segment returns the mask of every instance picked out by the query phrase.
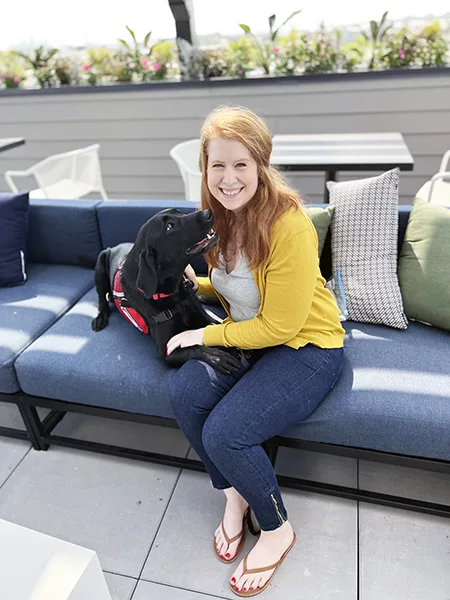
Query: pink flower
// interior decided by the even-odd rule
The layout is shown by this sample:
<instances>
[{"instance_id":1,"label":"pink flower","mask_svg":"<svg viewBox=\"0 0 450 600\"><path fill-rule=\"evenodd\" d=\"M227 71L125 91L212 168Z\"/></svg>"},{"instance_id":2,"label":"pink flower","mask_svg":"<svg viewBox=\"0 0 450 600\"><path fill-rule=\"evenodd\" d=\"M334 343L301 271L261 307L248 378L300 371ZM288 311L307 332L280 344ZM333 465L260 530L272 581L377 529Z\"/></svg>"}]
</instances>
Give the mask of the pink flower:
<instances>
[{"instance_id":1,"label":"pink flower","mask_svg":"<svg viewBox=\"0 0 450 600\"><path fill-rule=\"evenodd\" d=\"M88 71L91 69L91 65L86 64L82 66L83 71L87 72Z\"/></svg>"},{"instance_id":2,"label":"pink flower","mask_svg":"<svg viewBox=\"0 0 450 600\"><path fill-rule=\"evenodd\" d=\"M13 79L14 83L16 83L16 84L20 82L20 81L19 77L15 76Z\"/></svg>"},{"instance_id":3,"label":"pink flower","mask_svg":"<svg viewBox=\"0 0 450 600\"><path fill-rule=\"evenodd\" d=\"M241 69L240 68L237 72L238 75L242 75L243 74L243 70Z\"/></svg>"},{"instance_id":4,"label":"pink flower","mask_svg":"<svg viewBox=\"0 0 450 600\"><path fill-rule=\"evenodd\" d=\"M273 48L273 52L274 54L278 54L279 53L279 49L277 48Z\"/></svg>"},{"instance_id":5,"label":"pink flower","mask_svg":"<svg viewBox=\"0 0 450 600\"><path fill-rule=\"evenodd\" d=\"M398 53L401 59L401 60L405 60L406 56L406 55L403 49L400 49Z\"/></svg>"},{"instance_id":6,"label":"pink flower","mask_svg":"<svg viewBox=\"0 0 450 600\"><path fill-rule=\"evenodd\" d=\"M157 70L161 69L162 65L159 63L154 63L153 66L153 70L155 71L159 71Z\"/></svg>"},{"instance_id":7,"label":"pink flower","mask_svg":"<svg viewBox=\"0 0 450 600\"><path fill-rule=\"evenodd\" d=\"M141 64L143 67L147 67L148 63L148 61L145 57L141 58Z\"/></svg>"}]
</instances>

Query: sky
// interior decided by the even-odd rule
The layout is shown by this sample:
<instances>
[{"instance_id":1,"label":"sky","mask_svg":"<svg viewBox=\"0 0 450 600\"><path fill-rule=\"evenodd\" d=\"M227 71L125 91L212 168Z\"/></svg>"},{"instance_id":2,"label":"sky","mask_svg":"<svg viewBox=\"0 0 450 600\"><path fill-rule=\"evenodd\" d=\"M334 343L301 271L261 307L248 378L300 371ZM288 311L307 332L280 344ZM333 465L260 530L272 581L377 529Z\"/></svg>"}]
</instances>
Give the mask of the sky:
<instances>
[{"instance_id":1,"label":"sky","mask_svg":"<svg viewBox=\"0 0 450 600\"><path fill-rule=\"evenodd\" d=\"M38 45L43 42L46 46L97 46L114 44L118 37L128 37L125 25L130 26L141 40L148 31L153 31L152 39L173 39L175 35L174 21L167 0L133 0L126 2L119 0L77 0L69 5L59 0L47 0L40 2L33 0L3 0L0 24L0 50L10 49L25 44ZM396 19L411 15L420 17L429 14L444 14L450 10L449 0L385 0L384 4L377 0L263 0L193 0L196 32L200 34L216 33L229 34L240 34L238 23L246 23L255 32L267 31L267 18L275 11L279 25L295 10L303 10L285 28L286 32L293 26L312 30L323 21L330 27L367 22L371 19L379 20L384 11L388 10L390 18Z\"/></svg>"}]
</instances>

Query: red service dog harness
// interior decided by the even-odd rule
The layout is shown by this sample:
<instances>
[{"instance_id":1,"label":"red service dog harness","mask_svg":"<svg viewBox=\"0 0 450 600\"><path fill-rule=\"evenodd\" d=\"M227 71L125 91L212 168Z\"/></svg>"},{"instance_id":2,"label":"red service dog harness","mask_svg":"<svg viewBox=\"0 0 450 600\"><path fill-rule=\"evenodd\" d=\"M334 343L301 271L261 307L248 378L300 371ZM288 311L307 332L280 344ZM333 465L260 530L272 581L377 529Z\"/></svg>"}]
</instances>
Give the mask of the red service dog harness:
<instances>
[{"instance_id":1,"label":"red service dog harness","mask_svg":"<svg viewBox=\"0 0 450 600\"><path fill-rule=\"evenodd\" d=\"M145 334L149 334L148 320L151 325L162 323L171 319L178 313L182 313L183 306L189 299L180 302L170 309L167 309L148 317L147 321L136 309L130 307L121 283L121 273L120 269L115 274L112 294L114 302L119 312L131 323L138 329ZM173 294L155 293L152 300L159 300L170 296ZM193 284L189 279L184 278L184 288L192 288Z\"/></svg>"},{"instance_id":2,"label":"red service dog harness","mask_svg":"<svg viewBox=\"0 0 450 600\"><path fill-rule=\"evenodd\" d=\"M113 294L114 302L119 312L138 329L145 334L149 334L148 326L141 314L134 309L130 307L122 305L122 302L125 298L125 294L123 290L120 277L121 273L119 269L114 277Z\"/></svg>"}]
</instances>

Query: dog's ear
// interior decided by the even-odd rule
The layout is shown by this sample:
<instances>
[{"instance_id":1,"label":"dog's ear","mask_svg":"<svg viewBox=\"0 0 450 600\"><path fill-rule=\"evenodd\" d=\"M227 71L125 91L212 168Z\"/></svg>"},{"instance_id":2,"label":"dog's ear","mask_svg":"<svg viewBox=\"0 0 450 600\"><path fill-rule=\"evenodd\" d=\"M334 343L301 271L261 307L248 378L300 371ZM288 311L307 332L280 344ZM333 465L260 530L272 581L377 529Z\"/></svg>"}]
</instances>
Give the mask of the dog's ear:
<instances>
[{"instance_id":1,"label":"dog's ear","mask_svg":"<svg viewBox=\"0 0 450 600\"><path fill-rule=\"evenodd\" d=\"M141 291L146 299L151 299L157 288L157 280L155 259L151 250L142 250L139 256L138 273L136 283L137 288Z\"/></svg>"}]
</instances>

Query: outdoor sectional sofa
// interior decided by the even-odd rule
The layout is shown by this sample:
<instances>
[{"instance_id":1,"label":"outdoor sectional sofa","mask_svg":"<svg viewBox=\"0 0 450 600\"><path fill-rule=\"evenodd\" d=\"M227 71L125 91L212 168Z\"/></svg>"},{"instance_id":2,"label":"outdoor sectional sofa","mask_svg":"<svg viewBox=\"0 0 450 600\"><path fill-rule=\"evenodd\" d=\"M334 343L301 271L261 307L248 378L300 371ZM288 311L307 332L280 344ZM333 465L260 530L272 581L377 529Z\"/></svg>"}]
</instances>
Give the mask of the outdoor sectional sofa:
<instances>
[{"instance_id":1,"label":"outdoor sectional sofa","mask_svg":"<svg viewBox=\"0 0 450 600\"><path fill-rule=\"evenodd\" d=\"M196 205L183 201L78 201L31 200L30 225L28 244L28 280L24 285L0 290L0 401L18 405L25 427L20 431L0 424L0 434L31 440L35 450L46 450L49 445L57 444L198 470L204 469L199 461L55 435L54 430L65 414L73 412L176 427L168 399L168 381L172 372L157 354L152 340L135 329L114 310L109 326L98 334L91 330L91 321L97 311L97 295L94 287L93 270L97 254L103 248L134 239L140 226L159 210L172 206L189 213ZM406 330L347 321L343 372L336 386L309 418L266 444L265 448L274 461L279 446L285 446L450 473L450 363L442 360L449 352L450 336L448 332L416 322L410 322ZM280 485L450 516L450 507L346 487L280 476ZM399 206L399 249L402 243L411 207ZM330 273L330 236L329 232L321 259L322 272L326 278ZM202 257L192 263L198 273L205 273L206 267ZM41 420L38 407L48 408L48 414Z\"/></svg>"}]
</instances>

